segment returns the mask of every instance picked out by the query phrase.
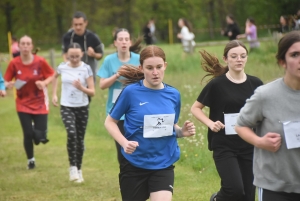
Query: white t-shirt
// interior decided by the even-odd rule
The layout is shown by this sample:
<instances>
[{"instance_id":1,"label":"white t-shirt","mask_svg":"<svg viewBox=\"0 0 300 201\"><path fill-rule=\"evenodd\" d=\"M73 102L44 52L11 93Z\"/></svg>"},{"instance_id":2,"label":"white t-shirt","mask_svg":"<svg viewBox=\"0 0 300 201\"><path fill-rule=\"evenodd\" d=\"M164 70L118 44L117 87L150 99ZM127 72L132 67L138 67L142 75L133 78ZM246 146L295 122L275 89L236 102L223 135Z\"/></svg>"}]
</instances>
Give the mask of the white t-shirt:
<instances>
[{"instance_id":1,"label":"white t-shirt","mask_svg":"<svg viewBox=\"0 0 300 201\"><path fill-rule=\"evenodd\" d=\"M194 33L190 32L188 28L185 26L184 25L181 29L181 33L180 31L182 38L181 37L182 44L183 46L186 51L189 51L189 41L192 41L192 45L195 46L195 44L194 40L195 36Z\"/></svg>"},{"instance_id":2,"label":"white t-shirt","mask_svg":"<svg viewBox=\"0 0 300 201\"><path fill-rule=\"evenodd\" d=\"M93 73L90 66L87 64L81 61L81 65L77 67L73 67L69 66L69 62L62 62L57 68L57 73L62 76L61 77L62 86L60 104L64 106L73 107L79 107L88 105L89 103L87 94L79 90L75 87L74 88L73 83L74 81L79 79L81 83L84 87L87 87L87 78L93 76Z\"/></svg>"}]
</instances>

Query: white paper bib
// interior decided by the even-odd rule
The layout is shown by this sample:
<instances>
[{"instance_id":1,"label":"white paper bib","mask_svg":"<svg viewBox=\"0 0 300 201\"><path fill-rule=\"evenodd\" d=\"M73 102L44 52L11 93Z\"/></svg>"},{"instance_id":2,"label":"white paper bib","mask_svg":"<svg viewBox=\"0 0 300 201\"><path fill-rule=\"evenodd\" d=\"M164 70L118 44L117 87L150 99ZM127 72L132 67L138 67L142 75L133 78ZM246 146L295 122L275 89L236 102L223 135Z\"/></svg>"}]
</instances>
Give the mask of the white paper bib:
<instances>
[{"instance_id":1,"label":"white paper bib","mask_svg":"<svg viewBox=\"0 0 300 201\"><path fill-rule=\"evenodd\" d=\"M115 103L122 90L123 89L115 89L113 90L112 103Z\"/></svg>"},{"instance_id":2,"label":"white paper bib","mask_svg":"<svg viewBox=\"0 0 300 201\"><path fill-rule=\"evenodd\" d=\"M283 122L284 131L286 142L287 147L288 149L299 148L300 146L300 121L289 121L287 122Z\"/></svg>"},{"instance_id":3,"label":"white paper bib","mask_svg":"<svg viewBox=\"0 0 300 201\"><path fill-rule=\"evenodd\" d=\"M239 113L230 113L228 114L224 114L225 131L225 134L228 135L235 135L237 134L235 130L235 127L237 120L238 115L239 117Z\"/></svg>"},{"instance_id":4,"label":"white paper bib","mask_svg":"<svg viewBox=\"0 0 300 201\"><path fill-rule=\"evenodd\" d=\"M19 79L17 79L14 84L15 88L18 90L22 88L27 82Z\"/></svg>"},{"instance_id":5,"label":"white paper bib","mask_svg":"<svg viewBox=\"0 0 300 201\"><path fill-rule=\"evenodd\" d=\"M173 134L173 130L174 124L175 114L158 114L156 115L146 115L144 116L144 120L143 137L146 138L157 138L166 136L170 136Z\"/></svg>"}]
</instances>

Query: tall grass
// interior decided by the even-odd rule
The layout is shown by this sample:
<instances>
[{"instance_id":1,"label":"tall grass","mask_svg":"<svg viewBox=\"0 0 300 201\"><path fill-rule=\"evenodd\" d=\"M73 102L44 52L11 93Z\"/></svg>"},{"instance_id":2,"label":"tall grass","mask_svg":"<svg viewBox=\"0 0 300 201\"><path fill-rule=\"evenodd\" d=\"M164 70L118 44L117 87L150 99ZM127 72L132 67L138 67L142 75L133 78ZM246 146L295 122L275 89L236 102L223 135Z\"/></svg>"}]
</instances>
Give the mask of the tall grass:
<instances>
[{"instance_id":1,"label":"tall grass","mask_svg":"<svg viewBox=\"0 0 300 201\"><path fill-rule=\"evenodd\" d=\"M50 110L48 126L50 142L45 145L35 146L36 170L26 171L27 162L22 143L22 131L16 114L12 91L8 91L7 97L0 100L0 148L0 200L7 201L17 200L24 201L61 201L103 200L107 201L121 200L118 183L118 166L114 142L104 128L103 124L105 117L105 104L107 97L107 90L103 91L97 87L96 95L91 101L89 121L85 142L86 148L83 163L83 175L86 181L82 184L76 184L68 181L68 161L66 147L66 133L59 115L59 109L51 106ZM179 122L180 126L188 119L195 122L197 129L197 133L194 137L178 139L178 143L181 149L181 158L175 165L175 184L173 200L193 200L197 201L208 200L211 194L219 189L220 181L212 159L212 154L207 148L206 127L194 119L190 112L190 108L198 96L205 83L201 85L201 80L204 74L200 66L200 58L197 52L192 55L182 55L181 45L166 45L162 46L166 53L168 65L165 75L165 82L177 88L181 92L182 106ZM263 43L261 49L249 54L246 72L259 77L266 83L282 75L283 71L278 67L275 61L275 45L271 43ZM223 46L202 48L216 55L222 60Z\"/></svg>"}]
</instances>

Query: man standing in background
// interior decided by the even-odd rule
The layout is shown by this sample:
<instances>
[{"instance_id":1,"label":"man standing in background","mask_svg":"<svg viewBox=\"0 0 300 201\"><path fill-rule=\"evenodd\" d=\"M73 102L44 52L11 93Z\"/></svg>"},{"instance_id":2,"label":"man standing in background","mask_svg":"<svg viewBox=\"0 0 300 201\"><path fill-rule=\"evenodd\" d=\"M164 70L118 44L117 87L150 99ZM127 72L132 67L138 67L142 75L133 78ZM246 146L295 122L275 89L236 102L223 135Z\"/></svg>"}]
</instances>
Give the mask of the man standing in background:
<instances>
[{"instance_id":1,"label":"man standing in background","mask_svg":"<svg viewBox=\"0 0 300 201\"><path fill-rule=\"evenodd\" d=\"M67 61L68 59L66 55L67 50L69 45L74 42L79 43L81 47L84 54L81 60L91 66L93 73L94 81L95 83L96 77L96 69L98 65L97 59L98 60L100 60L103 56L103 45L100 40L97 34L94 33L87 29L86 28L88 24L87 18L85 14L82 12L78 11L73 15L72 24L72 29L71 29L65 34L64 34L62 43L64 61Z\"/></svg>"}]
</instances>

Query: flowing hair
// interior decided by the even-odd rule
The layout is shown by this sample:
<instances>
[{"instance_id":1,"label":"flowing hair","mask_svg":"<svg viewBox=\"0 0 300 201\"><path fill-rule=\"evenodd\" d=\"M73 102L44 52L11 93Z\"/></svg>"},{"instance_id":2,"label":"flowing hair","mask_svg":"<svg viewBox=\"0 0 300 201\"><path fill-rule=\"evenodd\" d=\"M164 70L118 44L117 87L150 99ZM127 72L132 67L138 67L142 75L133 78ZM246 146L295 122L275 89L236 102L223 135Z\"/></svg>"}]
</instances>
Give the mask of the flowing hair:
<instances>
[{"instance_id":1,"label":"flowing hair","mask_svg":"<svg viewBox=\"0 0 300 201\"><path fill-rule=\"evenodd\" d=\"M204 71L208 73L202 78L201 83L202 83L205 78L211 76L211 77L207 82L211 81L214 78L220 76L224 74L229 70L228 67L229 66L224 66L219 62L218 58L212 55L204 50L198 52L200 53L202 59L201 60L201 66Z\"/></svg>"},{"instance_id":2,"label":"flowing hair","mask_svg":"<svg viewBox=\"0 0 300 201\"><path fill-rule=\"evenodd\" d=\"M202 78L201 83L203 82L204 78L208 77L212 76L211 77L207 82L211 81L214 78L223 75L228 72L229 69L228 66L224 66L221 64L220 63L217 57L212 55L204 50L203 50L199 52L201 56L201 66L206 73L207 71L207 74ZM242 47L246 50L246 51L248 55L248 51L246 47L241 41L237 40L233 40L229 42L228 42L224 49L223 55L224 59L228 57L228 53L230 49L241 46Z\"/></svg>"},{"instance_id":3,"label":"flowing hair","mask_svg":"<svg viewBox=\"0 0 300 201\"><path fill-rule=\"evenodd\" d=\"M162 58L164 62L166 61L166 57L164 52L160 47L153 45L149 45L141 51L140 56L140 64L141 66L139 68L135 66L126 64L121 67L118 71L118 74L121 76L125 77L126 79L121 80L122 83L126 85L134 83L144 79L144 72L142 71L143 65L144 60L151 57L158 57Z\"/></svg>"}]
</instances>

